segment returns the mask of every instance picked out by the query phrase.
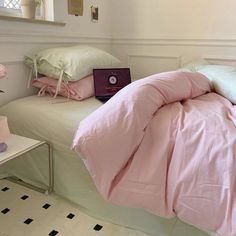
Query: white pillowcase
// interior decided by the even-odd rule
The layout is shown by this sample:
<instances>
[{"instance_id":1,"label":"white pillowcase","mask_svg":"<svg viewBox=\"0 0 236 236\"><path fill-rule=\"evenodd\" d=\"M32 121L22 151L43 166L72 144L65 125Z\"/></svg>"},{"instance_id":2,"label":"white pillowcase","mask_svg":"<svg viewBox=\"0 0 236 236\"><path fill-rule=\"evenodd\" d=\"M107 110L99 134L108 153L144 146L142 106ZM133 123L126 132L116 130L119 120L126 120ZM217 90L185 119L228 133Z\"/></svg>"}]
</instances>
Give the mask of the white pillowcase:
<instances>
[{"instance_id":1,"label":"white pillowcase","mask_svg":"<svg viewBox=\"0 0 236 236\"><path fill-rule=\"evenodd\" d=\"M181 68L180 67L179 71L196 72L202 73L204 75L210 80L214 88L215 92L226 98L234 104L236 104L236 67L232 66L222 65L217 65L208 63L207 61L203 59L199 59L199 60L194 61L185 65Z\"/></svg>"},{"instance_id":2,"label":"white pillowcase","mask_svg":"<svg viewBox=\"0 0 236 236\"><path fill-rule=\"evenodd\" d=\"M79 46L56 48L52 48L44 50L38 52L33 56L25 56L25 64L35 70L35 74L39 73L57 79L61 79L65 81L74 81L79 80L93 73L93 69L102 68L111 68L120 66L120 61L116 58L110 54L102 50L92 47L84 45L79 45Z\"/></svg>"},{"instance_id":3,"label":"white pillowcase","mask_svg":"<svg viewBox=\"0 0 236 236\"><path fill-rule=\"evenodd\" d=\"M201 73L207 77L212 83L216 92L226 98L234 104L236 104L236 67L224 65L206 65L199 68L197 72Z\"/></svg>"}]
</instances>

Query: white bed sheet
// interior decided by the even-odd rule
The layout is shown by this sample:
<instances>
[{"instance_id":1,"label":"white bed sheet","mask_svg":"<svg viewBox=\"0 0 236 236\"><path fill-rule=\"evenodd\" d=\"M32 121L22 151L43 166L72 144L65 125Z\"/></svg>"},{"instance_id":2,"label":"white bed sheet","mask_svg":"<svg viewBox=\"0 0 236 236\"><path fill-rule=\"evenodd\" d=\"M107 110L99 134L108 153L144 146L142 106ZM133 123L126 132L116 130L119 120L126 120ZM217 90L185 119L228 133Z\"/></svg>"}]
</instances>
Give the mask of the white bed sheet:
<instances>
[{"instance_id":1,"label":"white bed sheet","mask_svg":"<svg viewBox=\"0 0 236 236\"><path fill-rule=\"evenodd\" d=\"M208 234L175 218L171 219L165 219L151 214L141 209L133 209L114 205L102 199L95 187L81 159L70 149L74 133L80 121L102 104L94 98L87 99L81 102L74 101L64 102L65 98L57 98L55 101L48 97L29 96L9 103L0 109L0 115L7 115L10 128L13 133L36 139L49 141L52 145L54 150L55 182L55 192L59 195L77 204L88 214L114 223L126 226L159 236L204 236ZM47 150L43 147L33 151L25 157L14 160L0 167L0 176L14 175L22 179L27 182L35 184L41 187L48 183L47 160Z\"/></svg>"}]
</instances>

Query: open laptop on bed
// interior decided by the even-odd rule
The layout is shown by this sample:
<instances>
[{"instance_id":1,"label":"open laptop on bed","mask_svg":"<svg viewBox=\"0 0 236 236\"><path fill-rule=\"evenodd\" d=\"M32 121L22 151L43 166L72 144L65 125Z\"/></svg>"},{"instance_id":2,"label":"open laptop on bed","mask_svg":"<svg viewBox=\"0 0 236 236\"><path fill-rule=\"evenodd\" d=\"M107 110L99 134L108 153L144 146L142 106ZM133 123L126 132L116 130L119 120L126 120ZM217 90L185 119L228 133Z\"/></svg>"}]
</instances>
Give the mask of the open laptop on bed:
<instances>
[{"instance_id":1,"label":"open laptop on bed","mask_svg":"<svg viewBox=\"0 0 236 236\"><path fill-rule=\"evenodd\" d=\"M93 72L94 81L95 97L99 100L103 102L107 101L121 89L125 87L127 85L131 83L130 69L128 68L111 68L107 69L94 69Z\"/></svg>"}]
</instances>

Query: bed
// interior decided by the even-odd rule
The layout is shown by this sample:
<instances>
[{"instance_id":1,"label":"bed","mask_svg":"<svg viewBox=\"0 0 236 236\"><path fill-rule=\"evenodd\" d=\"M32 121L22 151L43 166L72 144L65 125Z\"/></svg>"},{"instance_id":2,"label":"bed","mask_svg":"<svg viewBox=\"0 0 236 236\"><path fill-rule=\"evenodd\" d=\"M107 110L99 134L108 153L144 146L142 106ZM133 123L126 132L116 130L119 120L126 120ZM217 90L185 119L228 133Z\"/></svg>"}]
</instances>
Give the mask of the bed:
<instances>
[{"instance_id":1,"label":"bed","mask_svg":"<svg viewBox=\"0 0 236 236\"><path fill-rule=\"evenodd\" d=\"M40 97L35 95L19 99L11 102L0 108L0 115L7 115L11 132L20 135L41 140L45 140L51 143L54 149L55 183L55 192L61 196L76 204L80 208L88 214L114 223L143 231L153 235L170 236L181 236L185 235L198 236L204 236L209 234L181 221L175 217L168 219L162 218L141 209L125 207L110 203L102 198L100 193L97 190L90 175L83 162L81 157L71 149L72 141L76 130L80 121L103 104L93 97L80 102L76 101L65 101L65 98L58 97L55 101L50 96ZM0 168L0 177L4 178L11 175L15 175L27 182L43 187L48 184L47 173L47 158L46 149L41 148L28 154L26 158L18 159L8 163Z\"/></svg>"}]
</instances>

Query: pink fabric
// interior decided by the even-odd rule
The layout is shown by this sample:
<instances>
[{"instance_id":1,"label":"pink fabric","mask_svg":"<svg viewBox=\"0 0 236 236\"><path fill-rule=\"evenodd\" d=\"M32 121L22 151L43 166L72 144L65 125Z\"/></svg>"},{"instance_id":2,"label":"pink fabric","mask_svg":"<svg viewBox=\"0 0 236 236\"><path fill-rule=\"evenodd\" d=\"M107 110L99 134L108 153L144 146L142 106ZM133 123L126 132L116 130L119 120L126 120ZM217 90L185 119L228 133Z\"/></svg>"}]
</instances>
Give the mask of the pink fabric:
<instances>
[{"instance_id":1,"label":"pink fabric","mask_svg":"<svg viewBox=\"0 0 236 236\"><path fill-rule=\"evenodd\" d=\"M0 65L0 79L2 79L6 77L7 73L5 66L4 67L1 63Z\"/></svg>"},{"instance_id":2,"label":"pink fabric","mask_svg":"<svg viewBox=\"0 0 236 236\"><path fill-rule=\"evenodd\" d=\"M94 87L93 76L91 75L75 82L69 82L66 84L62 82L60 90L58 94L65 97L76 100L82 100L86 98L90 97L94 95ZM38 79L34 79L32 82L32 86L33 86L40 89L38 95L41 96L45 95L45 93L49 93L52 97L55 94L58 81L58 80L48 77L42 77Z\"/></svg>"},{"instance_id":3,"label":"pink fabric","mask_svg":"<svg viewBox=\"0 0 236 236\"><path fill-rule=\"evenodd\" d=\"M169 72L155 75L133 83L122 90L104 105L81 122L74 138L73 147L76 151L81 152L85 159L85 163L98 189L104 198L118 204L142 208L164 217L171 217L176 215L184 221L215 232L222 236L231 236L236 235L236 159L235 155L236 145L236 107L224 98L214 93L206 93L211 91L211 87L206 77L198 73L184 72Z\"/></svg>"}]
</instances>

